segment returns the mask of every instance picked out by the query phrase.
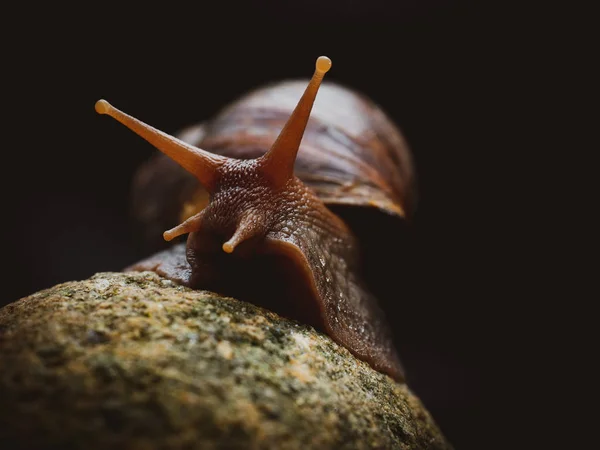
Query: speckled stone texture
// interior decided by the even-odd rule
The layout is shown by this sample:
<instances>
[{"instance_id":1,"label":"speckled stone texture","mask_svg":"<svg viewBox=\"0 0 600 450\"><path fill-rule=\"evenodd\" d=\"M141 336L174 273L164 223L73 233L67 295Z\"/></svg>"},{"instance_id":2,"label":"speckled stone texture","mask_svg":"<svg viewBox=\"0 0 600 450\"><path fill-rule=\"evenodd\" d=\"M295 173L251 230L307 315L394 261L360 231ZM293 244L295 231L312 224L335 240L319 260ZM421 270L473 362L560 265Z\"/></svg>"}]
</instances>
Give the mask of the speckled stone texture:
<instances>
[{"instance_id":1,"label":"speckled stone texture","mask_svg":"<svg viewBox=\"0 0 600 450\"><path fill-rule=\"evenodd\" d=\"M407 387L372 369L321 333L254 306L205 291L194 291L177 285L150 272L133 273L100 273L88 280L65 283L37 293L0 309L0 448L172 449L451 449L421 403Z\"/></svg>"}]
</instances>

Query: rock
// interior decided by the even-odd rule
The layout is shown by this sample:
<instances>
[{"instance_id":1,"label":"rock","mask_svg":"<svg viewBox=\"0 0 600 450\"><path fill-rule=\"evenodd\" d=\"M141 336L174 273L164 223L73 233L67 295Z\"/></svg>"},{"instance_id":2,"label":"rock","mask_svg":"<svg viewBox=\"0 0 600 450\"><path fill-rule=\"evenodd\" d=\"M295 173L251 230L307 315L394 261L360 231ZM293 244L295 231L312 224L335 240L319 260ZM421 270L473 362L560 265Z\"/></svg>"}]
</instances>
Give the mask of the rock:
<instances>
[{"instance_id":1,"label":"rock","mask_svg":"<svg viewBox=\"0 0 600 450\"><path fill-rule=\"evenodd\" d=\"M37 293L0 309L0 448L131 449L170 448L229 449L445 449L450 447L424 407L407 386L373 370L327 337L309 328L255 306L205 291L194 291L177 285L150 272L133 273L100 273L88 280L64 283Z\"/></svg>"}]
</instances>

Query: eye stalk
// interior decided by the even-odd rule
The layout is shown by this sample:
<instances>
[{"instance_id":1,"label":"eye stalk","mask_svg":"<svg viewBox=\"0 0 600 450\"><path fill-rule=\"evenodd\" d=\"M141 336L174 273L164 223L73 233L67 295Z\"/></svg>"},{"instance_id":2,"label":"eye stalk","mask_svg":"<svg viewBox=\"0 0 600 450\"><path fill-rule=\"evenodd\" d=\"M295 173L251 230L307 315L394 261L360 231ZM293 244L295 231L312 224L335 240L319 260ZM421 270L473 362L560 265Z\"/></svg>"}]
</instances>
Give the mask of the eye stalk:
<instances>
[{"instance_id":1,"label":"eye stalk","mask_svg":"<svg viewBox=\"0 0 600 450\"><path fill-rule=\"evenodd\" d=\"M310 114L317 94L325 73L330 70L332 63L328 57L321 56L316 60L315 71L302 97L283 128L275 142L270 149L262 158L262 165L264 174L273 181L274 185L279 186L283 186L293 175L295 161Z\"/></svg>"},{"instance_id":2,"label":"eye stalk","mask_svg":"<svg viewBox=\"0 0 600 450\"><path fill-rule=\"evenodd\" d=\"M105 100L101 99L96 102L95 109L97 113L108 115L121 123L153 145L159 150L167 155L196 177L207 190L212 191L219 178L219 167L225 162L226 158L197 148L148 125L141 121L117 109Z\"/></svg>"}]
</instances>

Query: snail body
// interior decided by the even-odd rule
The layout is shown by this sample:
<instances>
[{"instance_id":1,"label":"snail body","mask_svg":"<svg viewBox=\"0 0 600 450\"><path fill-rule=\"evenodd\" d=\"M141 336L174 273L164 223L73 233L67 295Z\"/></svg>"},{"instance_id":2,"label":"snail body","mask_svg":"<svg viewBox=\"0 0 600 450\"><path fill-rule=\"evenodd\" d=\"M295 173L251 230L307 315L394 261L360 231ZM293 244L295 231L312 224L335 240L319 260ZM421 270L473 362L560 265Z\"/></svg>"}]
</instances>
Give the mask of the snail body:
<instances>
[{"instance_id":1,"label":"snail body","mask_svg":"<svg viewBox=\"0 0 600 450\"><path fill-rule=\"evenodd\" d=\"M380 109L365 98L339 85L320 83L332 64L328 58L319 57L314 75L303 93L306 82L284 82L254 91L226 108L210 122L185 130L177 140L121 112L102 100L96 104L96 111L110 115L153 144L166 155L154 159L139 172L134 193L136 216L147 225L148 239L155 238L158 227L172 228L162 235L168 242L188 233L187 242L175 245L132 266L129 270L151 270L193 288L209 289L256 303L316 327L378 370L400 381L405 378L385 316L376 298L364 282L364 265L361 261L361 239L364 229L352 223L357 211L370 211L399 223L409 216L413 205L413 173L409 150L398 130ZM318 90L320 99L312 109Z\"/></svg>"}]
</instances>

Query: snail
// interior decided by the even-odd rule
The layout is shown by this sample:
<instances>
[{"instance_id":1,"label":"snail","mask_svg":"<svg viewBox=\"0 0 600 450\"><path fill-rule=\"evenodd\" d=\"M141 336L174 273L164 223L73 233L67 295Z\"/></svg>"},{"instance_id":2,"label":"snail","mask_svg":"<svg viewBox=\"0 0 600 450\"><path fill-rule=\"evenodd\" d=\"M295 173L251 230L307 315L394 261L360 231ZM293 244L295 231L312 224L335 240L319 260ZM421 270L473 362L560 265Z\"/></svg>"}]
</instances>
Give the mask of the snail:
<instances>
[{"instance_id":1,"label":"snail","mask_svg":"<svg viewBox=\"0 0 600 450\"><path fill-rule=\"evenodd\" d=\"M136 180L137 215L140 220L171 228L162 235L167 242L188 234L187 242L172 246L126 269L131 270L151 270L189 287L212 290L256 303L313 326L325 333L360 359L398 381L404 381L404 374L385 315L375 295L365 283L364 272L378 272L360 261L365 252L360 240L367 233L380 250L392 243L394 230L410 217L414 200L414 176L410 152L399 130L380 108L363 96L337 84L321 81L331 66L331 59L322 56L317 59L314 73L309 82L287 81L257 89L226 108L209 123L187 129L176 138L154 128L100 100L95 105L97 113L109 115L145 139L163 153L140 170ZM357 214L370 218L361 226L354 225ZM377 229L379 223L387 224L389 231ZM318 91L319 100L313 108Z\"/></svg>"}]
</instances>

